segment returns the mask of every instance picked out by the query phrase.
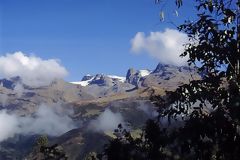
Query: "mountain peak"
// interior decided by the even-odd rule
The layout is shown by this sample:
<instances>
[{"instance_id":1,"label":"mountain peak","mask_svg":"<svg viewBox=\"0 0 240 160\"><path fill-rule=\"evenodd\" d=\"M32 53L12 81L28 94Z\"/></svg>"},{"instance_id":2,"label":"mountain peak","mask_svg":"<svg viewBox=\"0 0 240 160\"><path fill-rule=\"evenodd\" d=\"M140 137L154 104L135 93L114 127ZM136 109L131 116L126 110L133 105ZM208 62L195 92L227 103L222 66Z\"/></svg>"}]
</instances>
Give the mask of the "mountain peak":
<instances>
[{"instance_id":1,"label":"mountain peak","mask_svg":"<svg viewBox=\"0 0 240 160\"><path fill-rule=\"evenodd\" d=\"M126 78L126 82L134 85L137 86L139 81L144 77L149 75L151 72L150 70L136 70L132 68L130 68L127 72Z\"/></svg>"},{"instance_id":2,"label":"mountain peak","mask_svg":"<svg viewBox=\"0 0 240 160\"><path fill-rule=\"evenodd\" d=\"M86 86L94 84L101 85L101 86L104 85L104 86L107 85L111 85L116 82L120 82L124 83L126 79L125 77L122 77L114 75L109 75L99 74L93 75L87 74L89 75L85 75L80 82L72 82L70 83L77 84L82 86Z\"/></svg>"},{"instance_id":3,"label":"mountain peak","mask_svg":"<svg viewBox=\"0 0 240 160\"><path fill-rule=\"evenodd\" d=\"M81 81L86 81L91 79L95 76L93 76L89 74L88 74L84 76L83 77Z\"/></svg>"},{"instance_id":4,"label":"mountain peak","mask_svg":"<svg viewBox=\"0 0 240 160\"><path fill-rule=\"evenodd\" d=\"M177 66L169 64L165 64L159 63L158 64L157 66L153 72L154 73L158 73L166 70L166 68L179 68Z\"/></svg>"}]
</instances>

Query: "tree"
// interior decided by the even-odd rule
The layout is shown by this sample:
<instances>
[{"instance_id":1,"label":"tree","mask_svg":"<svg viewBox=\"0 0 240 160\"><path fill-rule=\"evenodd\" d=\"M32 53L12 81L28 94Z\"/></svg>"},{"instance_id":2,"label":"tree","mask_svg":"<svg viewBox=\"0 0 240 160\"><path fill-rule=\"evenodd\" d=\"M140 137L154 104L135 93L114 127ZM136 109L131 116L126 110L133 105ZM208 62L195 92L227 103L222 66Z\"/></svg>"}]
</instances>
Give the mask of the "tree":
<instances>
[{"instance_id":1,"label":"tree","mask_svg":"<svg viewBox=\"0 0 240 160\"><path fill-rule=\"evenodd\" d=\"M202 80L194 81L187 85L180 86L175 92L169 93L168 103L172 105L171 108L166 109L164 115L172 116L183 115L187 117L186 124L180 131L182 136L185 147L185 152L193 151L193 157L199 159L238 159L239 155L239 139L240 97L239 90L240 86L239 62L240 58L239 45L240 38L239 33L239 14L240 1L222 0L217 0L213 1L207 0L201 1L197 0L197 11L198 20L193 22L187 20L184 25L179 26L179 30L187 33L190 41L186 46L184 53L180 56L189 56L188 64L197 66L199 71L203 76ZM225 65L226 69L221 68ZM201 64L198 67L197 62Z\"/></svg>"},{"instance_id":2,"label":"tree","mask_svg":"<svg viewBox=\"0 0 240 160\"><path fill-rule=\"evenodd\" d=\"M143 135L139 140L129 139L123 143L121 140L115 139L110 142L104 153L107 158L111 159L110 155L113 153L126 156L125 159L138 159L129 153L143 153L145 159L155 160L156 159L176 159L229 160L239 159L240 155L240 8L240 0L195 0L197 20L193 21L187 21L178 27L179 30L186 33L189 38L189 43L185 44L185 51L180 56L187 56L189 66L194 66L202 76L202 80L193 80L189 83L181 86L172 92L168 92L166 97L153 96L151 99L159 108L159 119L168 117L170 127L166 128L161 127L161 125L157 120L152 123L146 123L146 127L143 131ZM180 121L185 125L175 128L171 127L175 120ZM176 0L177 7L181 7L182 1ZM154 125L156 127L149 127Z\"/></svg>"},{"instance_id":3,"label":"tree","mask_svg":"<svg viewBox=\"0 0 240 160\"><path fill-rule=\"evenodd\" d=\"M48 141L48 137L46 135L42 135L38 137L36 141L36 145L33 149L33 151L26 159L44 160L67 160L68 158L63 149L60 145L56 144L52 145L49 145Z\"/></svg>"},{"instance_id":4,"label":"tree","mask_svg":"<svg viewBox=\"0 0 240 160\"><path fill-rule=\"evenodd\" d=\"M133 137L130 132L129 132L125 130L119 125L117 130L115 130L116 134L118 135L116 139L111 140L110 143L105 146L105 149L103 155L99 155L98 157L99 159L118 160L144 160L149 159L154 160L158 160L159 158L164 159L168 157L171 157L171 155L168 155L165 149L166 146L169 141L169 138L166 132L166 130L160 128L160 127L156 121L152 120L148 120L146 123L146 126L143 131L140 137L138 138L133 138Z\"/></svg>"},{"instance_id":5,"label":"tree","mask_svg":"<svg viewBox=\"0 0 240 160\"><path fill-rule=\"evenodd\" d=\"M46 135L42 135L38 137L36 141L37 145L37 147L40 147L38 148L42 147L46 147L48 144L48 137Z\"/></svg>"},{"instance_id":6,"label":"tree","mask_svg":"<svg viewBox=\"0 0 240 160\"><path fill-rule=\"evenodd\" d=\"M57 144L54 144L54 145L47 147L49 146L42 146L40 147L40 151L43 155L44 158L42 159L47 160L67 160L68 158L64 151L62 147Z\"/></svg>"}]
</instances>

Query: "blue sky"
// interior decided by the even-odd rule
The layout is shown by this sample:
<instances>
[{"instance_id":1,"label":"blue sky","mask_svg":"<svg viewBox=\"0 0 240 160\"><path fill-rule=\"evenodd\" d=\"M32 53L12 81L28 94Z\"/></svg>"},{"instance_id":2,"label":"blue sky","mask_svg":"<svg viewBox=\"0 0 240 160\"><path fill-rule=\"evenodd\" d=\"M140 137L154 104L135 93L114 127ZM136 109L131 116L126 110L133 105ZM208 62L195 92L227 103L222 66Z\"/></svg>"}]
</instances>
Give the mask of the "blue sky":
<instances>
[{"instance_id":1,"label":"blue sky","mask_svg":"<svg viewBox=\"0 0 240 160\"><path fill-rule=\"evenodd\" d=\"M56 58L61 60L62 65L69 71L69 75L66 79L70 81L81 79L82 76L88 73L93 74L98 73L113 74L125 76L127 69L131 67L138 69L148 68L153 69L157 64L159 60L146 54L132 54L130 50L131 46L130 40L135 36L137 32L143 32L147 34L150 32L162 31L166 28L174 28L174 26L166 22L164 23L160 22L159 17L160 6L154 4L154 0L62 0L0 0L0 54L3 55L17 51L21 51L28 54L33 54L44 59ZM181 16L177 17L170 16L167 20L172 20L175 24L180 24L184 18L192 16L188 13L192 10L191 5L185 2L183 8L179 11ZM166 11L172 11L165 14L173 15L174 7L174 3L166 7Z\"/></svg>"}]
</instances>

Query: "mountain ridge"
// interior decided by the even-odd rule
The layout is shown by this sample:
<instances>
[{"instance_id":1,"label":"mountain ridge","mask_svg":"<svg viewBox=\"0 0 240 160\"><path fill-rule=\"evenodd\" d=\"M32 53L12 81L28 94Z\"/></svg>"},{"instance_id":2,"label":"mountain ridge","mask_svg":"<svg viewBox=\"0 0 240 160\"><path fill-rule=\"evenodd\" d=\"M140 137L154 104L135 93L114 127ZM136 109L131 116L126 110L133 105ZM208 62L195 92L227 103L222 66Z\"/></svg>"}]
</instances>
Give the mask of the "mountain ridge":
<instances>
[{"instance_id":1,"label":"mountain ridge","mask_svg":"<svg viewBox=\"0 0 240 160\"><path fill-rule=\"evenodd\" d=\"M57 143L62 146L69 156L69 160L83 159L86 154L91 151L100 151L100 144L95 146L93 139L100 136L105 140L100 143L102 144L111 138L111 133L116 127L116 122L122 121L122 123L127 123L131 125L131 129L134 131L141 127L148 118L152 118L156 110L148 98L154 94L164 96L166 90L175 90L180 84L187 83L193 78L200 78L199 74L195 70L188 67L179 67L159 64L154 70L141 70L129 69L125 77L121 77L117 76L100 74L94 75L87 75L82 78L82 81L87 81L87 85L83 86L80 84L73 84L60 79L57 79L48 86L36 87L31 87L21 82L21 78L5 79L0 80L0 109L5 111L8 116L21 117L30 117L34 118L39 109L42 104L50 108L51 114L57 117L68 116L76 128L60 135L56 137L51 137L50 144ZM26 149L21 156L30 160L33 158L28 154L24 154L31 152L29 149L33 144L32 136L37 136L30 133L24 133L22 142L16 137L23 136L18 132L11 137L5 140L0 146L0 154L12 157L8 159L16 159L16 156L19 156L19 147L11 148L13 143L17 143L21 147L27 144ZM93 126L104 126L103 129L110 126L110 130L103 131L95 130ZM53 117L49 117L48 123L51 123ZM56 105L58 110L53 110ZM84 145L88 143L91 147Z\"/></svg>"},{"instance_id":2,"label":"mountain ridge","mask_svg":"<svg viewBox=\"0 0 240 160\"><path fill-rule=\"evenodd\" d=\"M98 74L94 75L88 74L84 76L83 77L81 81L70 82L70 83L83 86L84 87L93 84L103 84L104 86L104 80L116 81L117 81L124 83L128 83L137 86L139 86L139 82L141 81L148 76L152 74L162 73L162 77L164 73L165 74L169 73L169 68L174 68L174 69L179 71L180 72L186 72L184 73L191 72L195 72L194 74L196 74L196 71L195 69L188 66L177 66L159 63L155 69L154 70L146 69L135 70L134 68L130 68L128 69L125 77L124 77L113 75Z\"/></svg>"}]
</instances>

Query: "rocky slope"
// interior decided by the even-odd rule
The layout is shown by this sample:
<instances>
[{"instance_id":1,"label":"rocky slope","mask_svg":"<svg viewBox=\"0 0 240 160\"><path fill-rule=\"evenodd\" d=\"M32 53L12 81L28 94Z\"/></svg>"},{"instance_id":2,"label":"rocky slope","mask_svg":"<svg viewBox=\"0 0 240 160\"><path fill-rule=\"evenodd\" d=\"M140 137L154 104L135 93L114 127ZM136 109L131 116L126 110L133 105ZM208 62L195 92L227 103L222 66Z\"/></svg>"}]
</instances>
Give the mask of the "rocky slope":
<instances>
[{"instance_id":1,"label":"rocky slope","mask_svg":"<svg viewBox=\"0 0 240 160\"><path fill-rule=\"evenodd\" d=\"M54 117L46 117L50 119L45 126L49 126L55 117L66 115L71 118L75 126L73 130L50 137L50 143L58 143L62 146L71 160L82 159L90 151L100 151L104 143L113 136L112 131L117 127L118 123L122 123L132 131L137 132L148 118L153 118L156 114L156 110L148 99L151 94L159 94L164 95L166 90L173 90L181 84L187 83L191 80L201 78L194 69L187 67L179 67L159 64L154 70L141 70L129 69L125 77L121 77L101 74L84 76L81 81L69 83L62 80L55 80L51 85L35 88L30 87L22 83L20 77L16 77L11 79L4 79L0 80L0 109L11 115L22 117L27 117L31 116L33 120L37 117L40 104L44 104L50 108L54 105L58 108L55 114L54 110ZM18 132L10 138L3 140L0 145L0 155L6 159L20 159L25 156L30 152L36 138L38 134L30 132L26 133ZM30 154L27 159L33 159Z\"/></svg>"}]
</instances>

